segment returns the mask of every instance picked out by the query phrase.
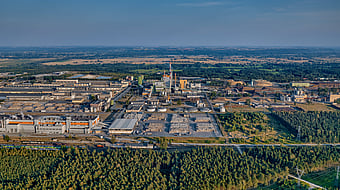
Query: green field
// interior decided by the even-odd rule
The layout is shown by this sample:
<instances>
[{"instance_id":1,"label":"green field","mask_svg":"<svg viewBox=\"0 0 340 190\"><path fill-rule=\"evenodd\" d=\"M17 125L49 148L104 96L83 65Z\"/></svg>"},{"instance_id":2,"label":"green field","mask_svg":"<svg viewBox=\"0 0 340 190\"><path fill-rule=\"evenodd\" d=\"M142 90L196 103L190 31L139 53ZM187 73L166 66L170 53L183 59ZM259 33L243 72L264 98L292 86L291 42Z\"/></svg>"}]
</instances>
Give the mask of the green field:
<instances>
[{"instance_id":1,"label":"green field","mask_svg":"<svg viewBox=\"0 0 340 190\"><path fill-rule=\"evenodd\" d=\"M18 65L33 63L41 63L39 62L54 60L50 58L40 58L38 59L0 59L0 65L1 67L12 66L12 67Z\"/></svg>"},{"instance_id":2,"label":"green field","mask_svg":"<svg viewBox=\"0 0 340 190\"><path fill-rule=\"evenodd\" d=\"M147 74L160 72L163 73L163 71L162 70L154 69L138 69L134 70L131 70L131 72L141 74Z\"/></svg>"},{"instance_id":3,"label":"green field","mask_svg":"<svg viewBox=\"0 0 340 190\"><path fill-rule=\"evenodd\" d=\"M231 112L219 115L219 119L222 125L222 132L225 136L229 138L229 143L253 143L257 144L278 143L296 143L295 138L295 131L291 131L285 126L274 118L271 114L264 114L261 112L236 112L230 113Z\"/></svg>"},{"instance_id":4,"label":"green field","mask_svg":"<svg viewBox=\"0 0 340 190\"><path fill-rule=\"evenodd\" d=\"M293 179L281 179L279 181L267 186L263 187L259 187L258 189L263 190L283 190L292 189L307 190L308 188L309 187L305 184L301 183L301 184L300 188L297 184L297 180Z\"/></svg>"},{"instance_id":5,"label":"green field","mask_svg":"<svg viewBox=\"0 0 340 190\"><path fill-rule=\"evenodd\" d=\"M319 185L328 189L333 188L334 188L335 184L336 174L337 174L336 169L338 167L331 167L324 170L310 173L302 177L302 179L306 180L315 184Z\"/></svg>"}]
</instances>

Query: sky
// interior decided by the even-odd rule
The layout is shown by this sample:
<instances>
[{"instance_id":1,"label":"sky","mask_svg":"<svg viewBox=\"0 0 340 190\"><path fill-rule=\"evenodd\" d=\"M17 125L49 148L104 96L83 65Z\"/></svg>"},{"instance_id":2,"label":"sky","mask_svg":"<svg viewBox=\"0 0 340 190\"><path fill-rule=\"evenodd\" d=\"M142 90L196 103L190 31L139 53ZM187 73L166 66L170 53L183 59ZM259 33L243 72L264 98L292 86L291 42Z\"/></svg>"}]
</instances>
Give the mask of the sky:
<instances>
[{"instance_id":1,"label":"sky","mask_svg":"<svg viewBox=\"0 0 340 190\"><path fill-rule=\"evenodd\" d=\"M0 0L0 46L133 46L244 46L333 46L340 47L340 0L202 0Z\"/></svg>"}]
</instances>

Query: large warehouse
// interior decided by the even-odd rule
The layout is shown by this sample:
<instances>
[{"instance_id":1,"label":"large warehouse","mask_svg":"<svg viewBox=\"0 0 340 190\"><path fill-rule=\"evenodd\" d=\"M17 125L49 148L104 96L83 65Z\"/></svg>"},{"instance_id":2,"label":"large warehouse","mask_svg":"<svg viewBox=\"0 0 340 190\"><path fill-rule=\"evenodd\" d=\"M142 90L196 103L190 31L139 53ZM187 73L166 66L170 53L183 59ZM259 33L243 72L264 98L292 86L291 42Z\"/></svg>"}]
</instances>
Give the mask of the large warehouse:
<instances>
[{"instance_id":1,"label":"large warehouse","mask_svg":"<svg viewBox=\"0 0 340 190\"><path fill-rule=\"evenodd\" d=\"M91 133L93 128L99 124L99 116L66 116L68 117L60 116L47 116L35 117L24 115L0 115L0 131L11 133L33 133L56 134L62 134L67 133L82 134Z\"/></svg>"},{"instance_id":2,"label":"large warehouse","mask_svg":"<svg viewBox=\"0 0 340 190\"><path fill-rule=\"evenodd\" d=\"M112 134L130 134L132 133L134 128L137 123L137 119L116 119L111 125L109 128L109 133Z\"/></svg>"}]
</instances>

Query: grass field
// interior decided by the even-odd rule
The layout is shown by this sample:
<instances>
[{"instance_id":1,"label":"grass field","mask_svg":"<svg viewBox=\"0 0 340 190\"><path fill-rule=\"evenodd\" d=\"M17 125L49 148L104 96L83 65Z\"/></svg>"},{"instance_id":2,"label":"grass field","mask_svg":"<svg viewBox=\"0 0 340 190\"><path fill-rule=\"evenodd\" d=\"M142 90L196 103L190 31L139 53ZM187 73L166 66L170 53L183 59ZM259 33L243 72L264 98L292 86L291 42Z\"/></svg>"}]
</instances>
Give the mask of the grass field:
<instances>
[{"instance_id":1,"label":"grass field","mask_svg":"<svg viewBox=\"0 0 340 190\"><path fill-rule=\"evenodd\" d=\"M138 69L134 70L131 70L132 73L143 74L158 73L163 73L163 70L151 69Z\"/></svg>"},{"instance_id":2,"label":"grass field","mask_svg":"<svg viewBox=\"0 0 340 190\"><path fill-rule=\"evenodd\" d=\"M1 68L3 66L13 66L22 64L33 63L39 62L46 61L54 60L54 58L41 58L37 59L0 59L0 64Z\"/></svg>"},{"instance_id":3,"label":"grass field","mask_svg":"<svg viewBox=\"0 0 340 190\"><path fill-rule=\"evenodd\" d=\"M292 189L305 190L309 189L308 185L302 182L300 187L298 187L296 179L292 179L288 178L290 179L281 180L278 182L276 182L267 186L263 187L260 187L256 189L265 190L285 190Z\"/></svg>"},{"instance_id":4,"label":"grass field","mask_svg":"<svg viewBox=\"0 0 340 190\"><path fill-rule=\"evenodd\" d=\"M315 184L319 185L328 189L330 188L334 188L336 176L337 173L336 170L337 167L331 167L324 170L310 173L302 177L302 179L306 180Z\"/></svg>"}]
</instances>

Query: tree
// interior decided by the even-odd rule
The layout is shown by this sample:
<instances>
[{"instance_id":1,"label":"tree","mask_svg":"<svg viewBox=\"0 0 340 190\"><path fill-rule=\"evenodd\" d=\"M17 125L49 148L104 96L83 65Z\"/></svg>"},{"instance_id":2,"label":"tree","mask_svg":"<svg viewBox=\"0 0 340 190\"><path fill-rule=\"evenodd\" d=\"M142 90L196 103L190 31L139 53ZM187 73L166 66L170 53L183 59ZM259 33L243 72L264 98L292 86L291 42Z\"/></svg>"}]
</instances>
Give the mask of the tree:
<instances>
[{"instance_id":1,"label":"tree","mask_svg":"<svg viewBox=\"0 0 340 190\"><path fill-rule=\"evenodd\" d=\"M217 96L217 92L216 91L212 91L210 95L210 98L216 97Z\"/></svg>"},{"instance_id":2,"label":"tree","mask_svg":"<svg viewBox=\"0 0 340 190\"><path fill-rule=\"evenodd\" d=\"M168 146L169 141L163 137L162 136L159 140L159 144L161 149L165 149L166 150Z\"/></svg>"},{"instance_id":3,"label":"tree","mask_svg":"<svg viewBox=\"0 0 340 190\"><path fill-rule=\"evenodd\" d=\"M113 145L116 141L116 138L117 137L113 136L111 138L111 142Z\"/></svg>"},{"instance_id":4,"label":"tree","mask_svg":"<svg viewBox=\"0 0 340 190\"><path fill-rule=\"evenodd\" d=\"M92 94L91 94L89 98L91 101L95 101L98 100L97 96Z\"/></svg>"},{"instance_id":5,"label":"tree","mask_svg":"<svg viewBox=\"0 0 340 190\"><path fill-rule=\"evenodd\" d=\"M336 102L334 103L340 104L340 98L333 101Z\"/></svg>"},{"instance_id":6,"label":"tree","mask_svg":"<svg viewBox=\"0 0 340 190\"><path fill-rule=\"evenodd\" d=\"M7 142L11 139L10 138L8 135L3 135L3 139Z\"/></svg>"}]
</instances>

